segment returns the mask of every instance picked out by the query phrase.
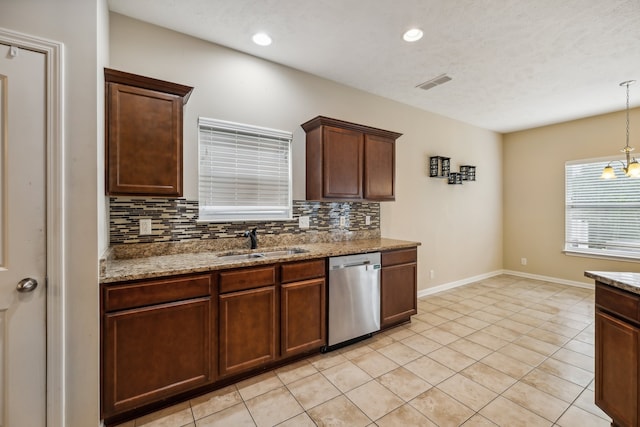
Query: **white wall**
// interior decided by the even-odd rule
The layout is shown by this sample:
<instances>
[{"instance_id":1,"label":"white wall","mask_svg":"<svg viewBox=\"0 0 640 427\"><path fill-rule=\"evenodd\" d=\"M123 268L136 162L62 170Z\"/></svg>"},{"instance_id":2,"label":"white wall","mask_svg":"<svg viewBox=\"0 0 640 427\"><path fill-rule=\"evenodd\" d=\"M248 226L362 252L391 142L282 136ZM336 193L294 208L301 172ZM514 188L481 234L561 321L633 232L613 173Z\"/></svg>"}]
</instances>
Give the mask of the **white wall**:
<instances>
[{"instance_id":1,"label":"white wall","mask_svg":"<svg viewBox=\"0 0 640 427\"><path fill-rule=\"evenodd\" d=\"M502 141L500 135L357 90L197 39L112 13L110 23L110 66L116 69L193 86L195 90L186 106L184 142L185 198L197 200L197 117L202 116L294 131L293 159L294 199L304 199L304 133L299 125L318 114L403 133L397 144L397 201L381 204L381 229L383 236L422 242L419 252L419 285L421 289L502 269ZM427 160L429 155L450 155L455 170L461 164L477 164L478 182L451 187L441 180L428 177ZM435 279L428 279L431 268L435 273Z\"/></svg>"},{"instance_id":2,"label":"white wall","mask_svg":"<svg viewBox=\"0 0 640 427\"><path fill-rule=\"evenodd\" d=\"M97 138L96 162L98 171L97 176L97 200L98 204L97 208L98 218L98 253L100 257L109 246L109 222L108 197L105 193L106 183L104 155L105 157L105 122L104 118L105 110L105 104L103 101L105 96L104 75L104 68L109 64L109 14L108 7L105 0L101 0L101 4L98 5L97 27L97 47L96 51L98 68L96 69L97 87L97 129L96 140Z\"/></svg>"},{"instance_id":3,"label":"white wall","mask_svg":"<svg viewBox=\"0 0 640 427\"><path fill-rule=\"evenodd\" d=\"M97 426L99 418L99 357L98 252L101 245L98 241L98 208L97 180L101 173L97 162L103 117L101 87L104 83L97 77L104 54L104 34L97 31L107 19L104 0L1 0L0 5L0 27L64 43L65 67L64 85L65 121L64 126L66 150L65 154L66 228L65 244L66 256L66 309L65 313L66 331L66 417L68 426Z\"/></svg>"}]
</instances>

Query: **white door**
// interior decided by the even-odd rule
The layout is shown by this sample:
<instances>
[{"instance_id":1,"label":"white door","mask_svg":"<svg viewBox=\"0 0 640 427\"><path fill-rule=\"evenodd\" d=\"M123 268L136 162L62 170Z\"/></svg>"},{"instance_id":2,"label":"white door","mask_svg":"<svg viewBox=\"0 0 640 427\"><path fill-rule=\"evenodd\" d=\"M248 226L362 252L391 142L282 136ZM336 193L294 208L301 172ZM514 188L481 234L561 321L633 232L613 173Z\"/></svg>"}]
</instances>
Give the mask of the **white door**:
<instances>
[{"instance_id":1,"label":"white door","mask_svg":"<svg viewBox=\"0 0 640 427\"><path fill-rule=\"evenodd\" d=\"M0 427L45 426L46 396L45 384L46 356L45 324L46 314L46 259L45 224L46 202L45 197L46 141L45 54L0 44ZM38 285L33 289L34 281Z\"/></svg>"}]
</instances>

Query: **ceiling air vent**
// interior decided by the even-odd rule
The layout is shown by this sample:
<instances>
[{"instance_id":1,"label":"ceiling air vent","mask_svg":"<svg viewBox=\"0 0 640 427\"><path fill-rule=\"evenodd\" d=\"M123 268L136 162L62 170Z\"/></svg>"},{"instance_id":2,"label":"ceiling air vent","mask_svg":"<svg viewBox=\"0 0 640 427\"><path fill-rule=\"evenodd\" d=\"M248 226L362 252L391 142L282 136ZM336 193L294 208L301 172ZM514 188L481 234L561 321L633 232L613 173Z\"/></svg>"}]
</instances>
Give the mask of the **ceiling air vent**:
<instances>
[{"instance_id":1,"label":"ceiling air vent","mask_svg":"<svg viewBox=\"0 0 640 427\"><path fill-rule=\"evenodd\" d=\"M445 74L442 74L432 79L418 85L416 87L424 90L428 90L452 80L453 79Z\"/></svg>"}]
</instances>

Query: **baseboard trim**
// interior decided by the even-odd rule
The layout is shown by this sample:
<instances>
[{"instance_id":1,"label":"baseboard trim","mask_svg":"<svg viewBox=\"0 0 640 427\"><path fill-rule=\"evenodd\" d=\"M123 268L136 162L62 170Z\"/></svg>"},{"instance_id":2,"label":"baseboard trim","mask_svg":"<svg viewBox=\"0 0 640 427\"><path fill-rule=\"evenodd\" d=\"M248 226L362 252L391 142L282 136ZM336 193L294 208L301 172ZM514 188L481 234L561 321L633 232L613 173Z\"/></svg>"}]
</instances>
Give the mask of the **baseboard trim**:
<instances>
[{"instance_id":1,"label":"baseboard trim","mask_svg":"<svg viewBox=\"0 0 640 427\"><path fill-rule=\"evenodd\" d=\"M547 276L533 274L516 271L508 270L503 270L503 274L513 275L515 276L537 280L572 286L577 287L589 289L594 289L594 284L587 283L563 279Z\"/></svg>"},{"instance_id":2,"label":"baseboard trim","mask_svg":"<svg viewBox=\"0 0 640 427\"><path fill-rule=\"evenodd\" d=\"M487 273L467 278L452 282L418 291L418 298L429 295L452 289L472 283L477 281L486 279L497 276L503 274L503 270L499 270Z\"/></svg>"},{"instance_id":3,"label":"baseboard trim","mask_svg":"<svg viewBox=\"0 0 640 427\"><path fill-rule=\"evenodd\" d=\"M429 288L418 291L418 298L430 295L452 289L482 280L504 274L525 278L560 284L588 289L593 289L595 285L586 283L547 276L533 274L510 270L497 270L495 271L467 278L452 282Z\"/></svg>"}]
</instances>

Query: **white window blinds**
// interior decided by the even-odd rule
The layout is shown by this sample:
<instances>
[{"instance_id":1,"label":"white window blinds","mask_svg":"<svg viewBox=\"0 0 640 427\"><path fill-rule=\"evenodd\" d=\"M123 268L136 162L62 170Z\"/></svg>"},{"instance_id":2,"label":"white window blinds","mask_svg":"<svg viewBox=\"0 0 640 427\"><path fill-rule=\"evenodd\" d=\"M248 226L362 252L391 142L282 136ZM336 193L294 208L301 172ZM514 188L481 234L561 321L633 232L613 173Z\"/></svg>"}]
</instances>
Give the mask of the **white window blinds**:
<instances>
[{"instance_id":1,"label":"white window blinds","mask_svg":"<svg viewBox=\"0 0 640 427\"><path fill-rule=\"evenodd\" d=\"M216 221L286 220L292 218L290 150L293 135L289 132L199 117L199 220Z\"/></svg>"},{"instance_id":2,"label":"white window blinds","mask_svg":"<svg viewBox=\"0 0 640 427\"><path fill-rule=\"evenodd\" d=\"M609 161L583 161L581 162L568 162L565 166L566 212L565 229L565 250L569 252L605 256L640 259L640 180L627 177L617 170L617 179L604 180L600 178L603 169Z\"/></svg>"}]
</instances>

